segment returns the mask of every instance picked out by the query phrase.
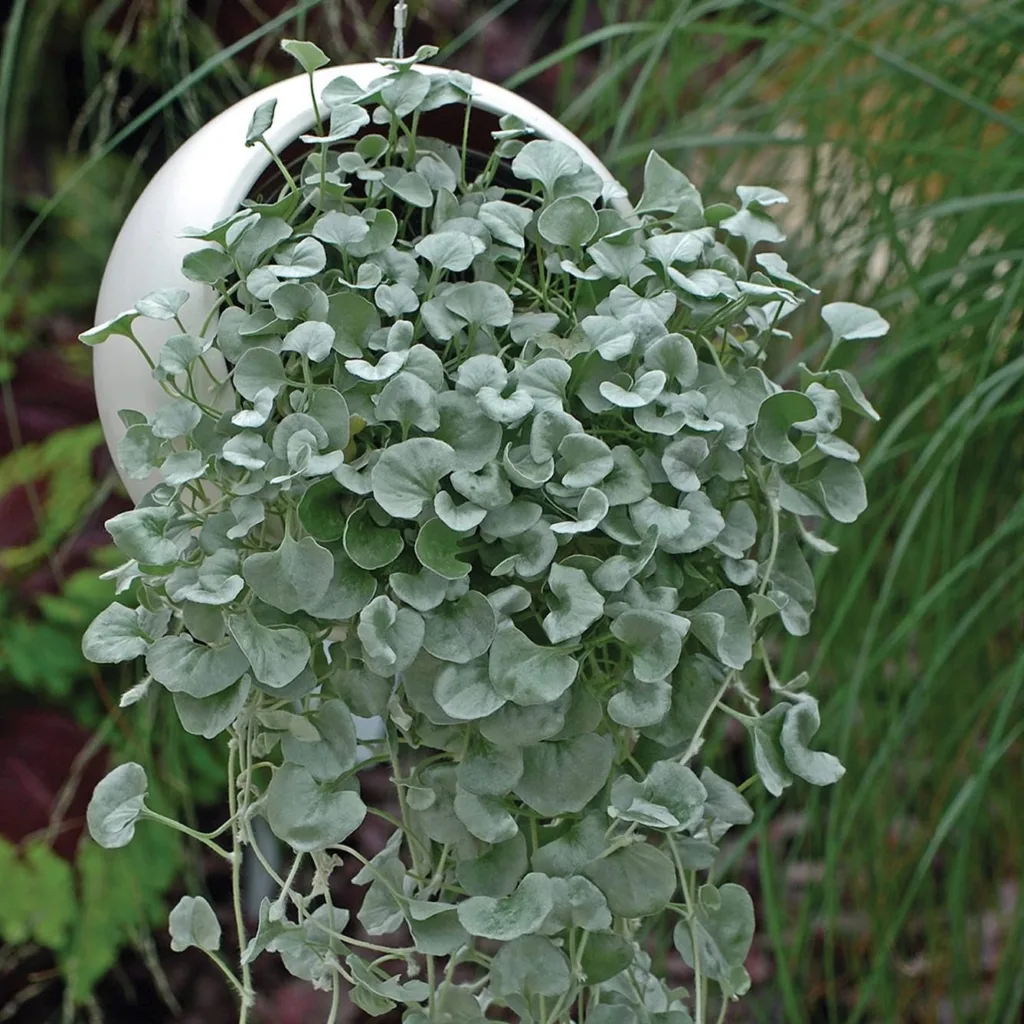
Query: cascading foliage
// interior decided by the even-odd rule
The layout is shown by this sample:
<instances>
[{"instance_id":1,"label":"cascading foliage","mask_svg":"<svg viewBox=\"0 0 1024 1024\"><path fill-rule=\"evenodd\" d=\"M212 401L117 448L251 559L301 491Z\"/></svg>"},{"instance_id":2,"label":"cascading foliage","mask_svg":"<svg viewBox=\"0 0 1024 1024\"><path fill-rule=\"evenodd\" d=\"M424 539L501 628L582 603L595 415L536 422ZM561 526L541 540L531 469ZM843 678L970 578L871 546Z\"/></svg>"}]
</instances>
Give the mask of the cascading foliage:
<instances>
[{"instance_id":1,"label":"cascading foliage","mask_svg":"<svg viewBox=\"0 0 1024 1024\"><path fill-rule=\"evenodd\" d=\"M747 891L714 875L721 839L753 818L741 790L758 783L775 796L798 779L825 786L844 772L835 757L811 747L820 713L803 677L780 683L761 639L770 629L805 635L816 596L805 550L835 550L808 530L808 520L854 521L867 503L856 450L838 435L843 413L878 418L851 374L826 367L837 343L883 335L889 326L874 311L846 302L821 309L831 342L817 370L801 365L798 391L776 385L761 368L791 315L814 293L769 246L784 239L767 211L787 198L770 187L738 187L739 205L705 205L688 178L652 153L635 211L566 145L534 138L507 117L484 170L469 181L467 150L418 135L419 114L447 104L469 106L470 78L417 72L411 60L381 60L387 71L366 90L339 74L321 94L330 121L303 138L311 152L273 202L252 202L197 237L208 244L185 257L183 275L217 293L211 316L188 329L178 315L190 292L170 287L82 337L92 345L146 317L178 323L152 367L169 400L153 418L125 409L120 463L131 478L163 477L139 506L106 524L127 562L111 575L136 606L114 602L86 631L84 652L101 664L144 657L147 674L123 704L170 694L184 730L229 746L229 822L214 834L189 833L232 863L240 959L220 957L221 923L203 897L184 897L169 918L173 948L197 945L213 955L239 993L244 1021L252 1004L251 960L276 951L292 973L334 993L334 1019L342 990L371 1015L404 1005L406 1023L480 1024L493 1006L538 1024L699 1024L750 986L743 966L755 925ZM253 937L241 921L239 866L259 815L295 858L276 899L264 901ZM88 815L93 838L110 848L126 844L148 810L144 769L125 763L98 785ZM361 768L390 761L402 815L387 847L369 862L345 843L369 812L358 789ZM738 787L701 758L704 737L723 714L745 726L757 775ZM687 992L656 976L641 937L664 918L696 980ZM356 920L330 902L330 872L349 857L363 861L354 883L366 890ZM264 146L274 101L258 108L245 143ZM327 59L310 43L285 43L310 74ZM359 746L353 716L382 718L382 737ZM503 163L516 187L493 184Z\"/></svg>"}]
</instances>

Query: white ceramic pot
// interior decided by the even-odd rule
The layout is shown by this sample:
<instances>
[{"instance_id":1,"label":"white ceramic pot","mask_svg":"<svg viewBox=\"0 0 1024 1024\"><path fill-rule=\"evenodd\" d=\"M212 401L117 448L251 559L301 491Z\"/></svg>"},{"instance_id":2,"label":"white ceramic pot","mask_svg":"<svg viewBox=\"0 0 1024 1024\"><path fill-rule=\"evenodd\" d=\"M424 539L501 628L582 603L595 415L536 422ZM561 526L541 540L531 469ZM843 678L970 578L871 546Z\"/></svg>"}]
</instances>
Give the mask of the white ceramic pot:
<instances>
[{"instance_id":1,"label":"white ceramic pot","mask_svg":"<svg viewBox=\"0 0 1024 1024\"><path fill-rule=\"evenodd\" d=\"M183 256L206 243L181 236L188 227L206 228L237 210L271 161L262 146L246 147L243 140L254 110L269 98L277 99L274 123L266 135L267 143L278 153L312 127L315 119L307 76L300 75L269 87L238 102L193 135L161 168L131 210L118 236L107 263L97 302L96 323L101 323L130 308L144 295L159 288L185 287L191 294L180 315L187 329L198 332L216 299L213 290L185 279L180 271ZM133 409L150 416L168 400L129 339L114 335L94 350L94 379L99 415L107 443L117 464L117 447L125 429L117 414L120 409ZM498 116L515 115L542 137L567 144L605 180L612 176L588 147L544 111L515 94L489 82L473 78L474 107ZM364 88L386 71L374 62L318 70L313 77L317 96L332 78L342 73ZM179 331L173 322L137 319L134 330L141 342L154 358L165 340ZM123 480L131 497L137 502L159 479ZM214 373L225 370L216 352L208 353ZM417 68L425 74L444 74L446 69L424 66Z\"/></svg>"}]
</instances>

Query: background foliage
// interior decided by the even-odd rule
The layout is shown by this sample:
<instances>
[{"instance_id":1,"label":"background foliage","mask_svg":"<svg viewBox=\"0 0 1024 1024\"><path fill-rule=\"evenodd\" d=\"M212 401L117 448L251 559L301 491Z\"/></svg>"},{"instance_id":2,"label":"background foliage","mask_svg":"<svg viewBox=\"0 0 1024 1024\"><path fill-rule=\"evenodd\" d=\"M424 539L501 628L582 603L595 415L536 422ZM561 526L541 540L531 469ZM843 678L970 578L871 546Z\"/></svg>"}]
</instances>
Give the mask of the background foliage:
<instances>
[{"instance_id":1,"label":"background foliage","mask_svg":"<svg viewBox=\"0 0 1024 1024\"><path fill-rule=\"evenodd\" d=\"M425 0L411 5L413 45L428 40L445 45L445 61L519 89L563 117L632 188L651 145L685 168L709 200L725 197L737 181L764 180L789 192L790 265L796 274L879 309L894 324L887 339L846 352L883 420L860 438L871 504L822 573L817 621L810 638L778 652L784 671L814 670L827 729L821 744L840 754L849 772L809 813L756 821L733 855L757 892L760 940L748 964L756 985L745 1011L755 1021L1009 1021L1024 1003L1024 916L1018 911L1024 829L1013 809L1022 771L1024 524L1023 345L1024 125L1018 113L1024 85L1024 15L1012 0L817 0L681 3L676 0L513 0L479 5ZM6 707L58 709L136 759L142 749L172 802L197 797L216 769L174 745L161 722L119 721L111 697L131 681L97 676L77 656L78 634L109 597L94 581L104 518L123 507L96 436L82 356L66 345L89 321L100 271L117 226L147 177L196 126L230 101L288 70L273 55L279 37L308 35L340 61L372 56L388 28L387 4L349 0L221 4L199 0L14 0L8 16L0 65L0 381L5 415L0 437L0 689ZM27 925L3 895L0 922L7 943L68 949L62 918ZM0 830L16 844L48 823L19 818L25 787L0 789ZM82 743L41 721L32 731L52 762L59 742L69 769ZM61 871L31 843L22 848L21 871ZM9 740L0 751L6 779L10 764L36 764ZM89 846L81 846L74 870L84 908ZM59 834L77 840L73 799ZM122 934L146 932L143 912ZM19 979L11 945L0 954Z\"/></svg>"}]
</instances>

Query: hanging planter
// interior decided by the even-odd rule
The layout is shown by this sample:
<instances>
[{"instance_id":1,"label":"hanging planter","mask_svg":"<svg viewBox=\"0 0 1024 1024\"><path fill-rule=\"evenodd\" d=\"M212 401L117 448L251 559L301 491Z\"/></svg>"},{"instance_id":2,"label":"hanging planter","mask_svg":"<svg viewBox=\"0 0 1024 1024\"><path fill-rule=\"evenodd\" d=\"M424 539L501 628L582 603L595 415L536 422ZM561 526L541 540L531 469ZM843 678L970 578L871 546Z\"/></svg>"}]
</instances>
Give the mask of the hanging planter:
<instances>
[{"instance_id":1,"label":"hanging planter","mask_svg":"<svg viewBox=\"0 0 1024 1024\"><path fill-rule=\"evenodd\" d=\"M396 60L325 73L316 46L285 43L309 73L232 110L188 143L147 190L117 242L102 293L96 380L109 440L140 506L106 524L127 562L111 574L139 605L112 604L86 630L84 652L98 663L145 657L148 675L124 703L169 690L183 729L229 745L229 822L204 836L149 811L144 768L121 764L97 786L87 816L94 839L121 847L147 817L181 828L231 862L237 936L223 959L220 920L202 897L184 897L170 915L171 946L211 952L239 994L243 1023L254 1000L250 961L279 951L289 971L333 993L332 1023L343 992L373 1016L403 1004L405 1024L483 1024L492 1006L533 1024L708 1023L746 991L754 905L741 885L712 879L724 835L754 818L742 790L758 781L774 797L799 780L827 786L844 773L836 757L810 747L820 722L805 676L779 681L762 638L771 627L803 636L815 601L806 552L835 550L809 530L807 520L853 521L866 507L857 451L837 435L844 414L876 416L851 374L826 366L840 342L883 335L889 326L873 311L848 302L825 305L826 355L788 391L765 375L765 354L812 290L764 245L784 240L769 213L786 198L771 187L738 187L738 205L708 205L686 176L652 153L635 213L595 156L545 115L492 85ZM251 936L241 908L239 868L259 816L295 858ZM366 815L358 774L369 761L388 761L402 810L393 839L371 862L347 843ZM388 952L389 971L332 900L327 880L339 858L360 861L358 926L373 937L407 928L412 942ZM754 776L737 787L706 763L703 741L723 715L748 730ZM656 973L642 937L661 920L694 978L685 991ZM380 716L385 729L366 760L358 747L352 716ZM471 145L470 108L502 116L491 145ZM245 200L272 159L281 176L269 197ZM286 155L297 135L308 155L296 165ZM313 114L310 95L319 93L329 117Z\"/></svg>"},{"instance_id":2,"label":"hanging planter","mask_svg":"<svg viewBox=\"0 0 1024 1024\"><path fill-rule=\"evenodd\" d=\"M383 73L379 63L365 63L321 69L277 83L241 100L207 124L178 149L154 177L127 216L108 259L97 302L96 321L101 324L133 306L141 297L159 289L181 288L190 294L175 319L136 321L135 332L139 342L154 360L165 342L177 333L200 330L217 298L212 288L182 274L182 259L206 243L188 234L190 229L214 223L234 214L274 164L270 151L283 154L316 123L312 97L340 75L364 89ZM149 417L167 402L167 396L128 336L115 334L94 352L94 378L99 417L109 449L130 496L137 502L159 480L154 475L141 480L126 475L117 451L127 427L117 413L127 405ZM612 176L586 145L543 110L500 86L469 75L458 76L473 98L471 164L482 172L500 117L514 117L538 137L558 141L571 149L605 181ZM423 133L455 145L461 143L465 118L459 106L438 107L426 118ZM254 112L269 101L276 102L275 119L264 135L267 146L246 146L243 141ZM206 357L213 374L223 378L226 371L218 351ZM447 75L444 69L423 65L416 72L433 77ZM204 398L215 400L205 379L197 382ZM616 199L619 210L628 215L628 205Z\"/></svg>"}]
</instances>

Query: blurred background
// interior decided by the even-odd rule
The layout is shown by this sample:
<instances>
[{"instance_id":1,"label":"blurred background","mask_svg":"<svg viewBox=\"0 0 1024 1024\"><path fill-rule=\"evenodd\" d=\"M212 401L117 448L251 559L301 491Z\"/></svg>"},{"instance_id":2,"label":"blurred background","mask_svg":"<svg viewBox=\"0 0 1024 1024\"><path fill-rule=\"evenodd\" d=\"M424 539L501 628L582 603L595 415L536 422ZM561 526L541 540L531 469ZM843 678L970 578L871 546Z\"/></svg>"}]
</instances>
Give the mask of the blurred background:
<instances>
[{"instance_id":1,"label":"blurred background","mask_svg":"<svg viewBox=\"0 0 1024 1024\"><path fill-rule=\"evenodd\" d=\"M794 786L780 802L759 797L758 820L730 850L731 871L755 892L759 928L748 966L755 985L729 1022L970 1022L1006 1024L1020 1020L1024 993L1024 390L1024 7L1016 0L410 0L410 44L437 43L441 62L512 87L564 120L631 189L652 146L687 172L709 201L727 200L737 182L774 185L788 192L786 256L796 274L823 287L823 303L839 296L876 306L893 325L887 338L843 351L882 418L859 435L871 506L858 523L835 534L840 553L816 563L821 595L810 637L779 648L784 672L811 671L823 706L822 746L842 756L848 775L829 791ZM88 325L105 260L123 216L155 170L198 126L238 98L294 71L276 46L282 37L311 38L341 64L390 52L391 4L360 0L4 0L0 92L0 1022L225 1022L236 1018L215 968L169 949L163 922L184 886L223 901L226 879L170 832L143 826L128 849L102 852L81 835L85 803L108 762L130 758L147 765L158 809L199 822L216 820L223 767L212 745L181 734L169 702L118 710L118 695L137 681L132 666L99 670L81 658L80 634L113 593L97 574L114 563L102 522L127 506L96 425L87 353L75 338ZM258 962L264 1024L298 1024L327 1016L316 995L264 958ZM790 350L771 354L782 381L795 371L796 349L820 341L813 314ZM718 740L738 760L749 756L728 732Z\"/></svg>"}]
</instances>

